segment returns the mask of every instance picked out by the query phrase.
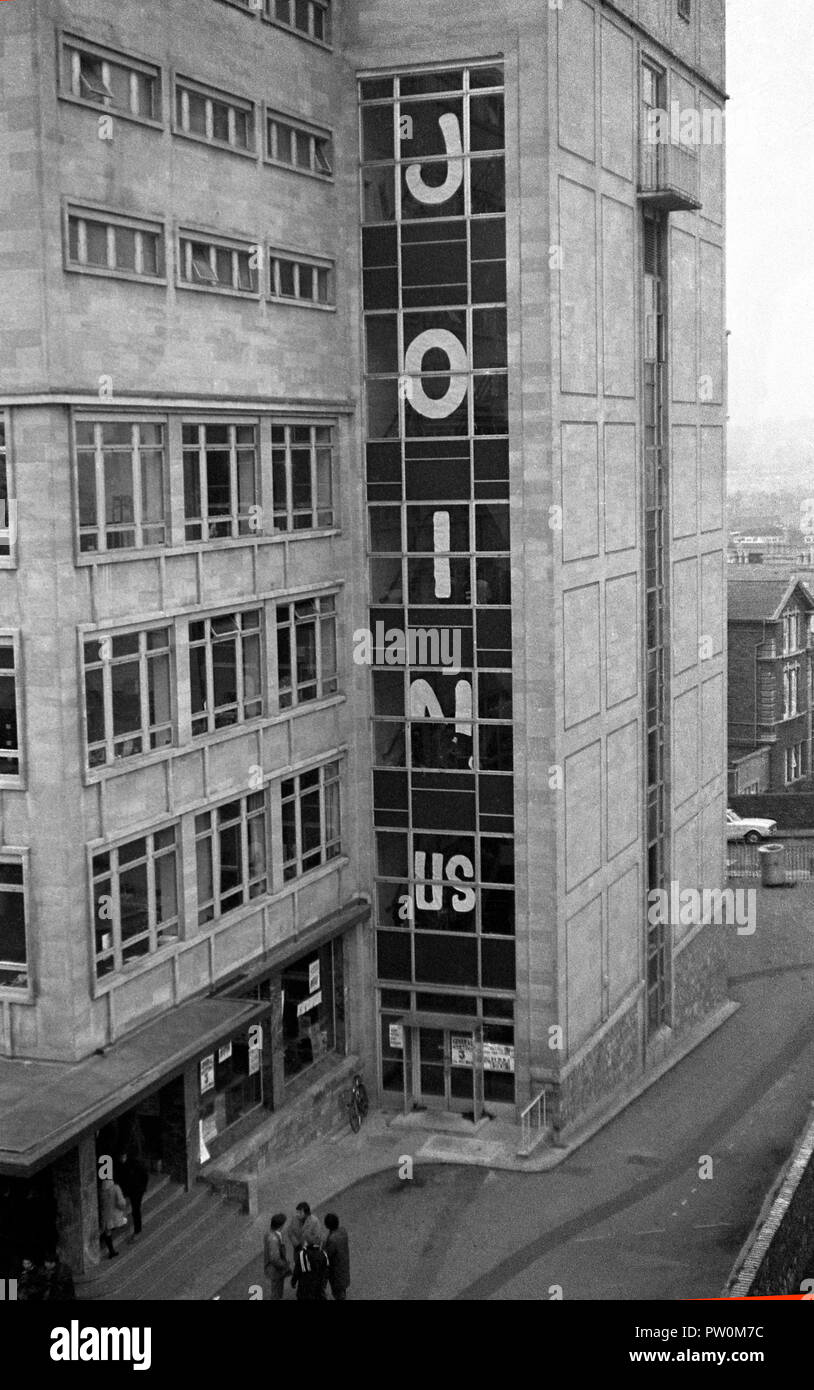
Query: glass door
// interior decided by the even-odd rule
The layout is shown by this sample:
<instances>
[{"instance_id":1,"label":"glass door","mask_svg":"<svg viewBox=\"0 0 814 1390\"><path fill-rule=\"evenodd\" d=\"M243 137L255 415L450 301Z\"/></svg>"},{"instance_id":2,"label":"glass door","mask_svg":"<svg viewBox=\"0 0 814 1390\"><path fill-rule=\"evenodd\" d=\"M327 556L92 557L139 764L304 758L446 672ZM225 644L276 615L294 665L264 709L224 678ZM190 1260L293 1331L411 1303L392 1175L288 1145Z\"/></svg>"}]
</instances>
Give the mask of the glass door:
<instances>
[{"instance_id":1,"label":"glass door","mask_svg":"<svg viewBox=\"0 0 814 1390\"><path fill-rule=\"evenodd\" d=\"M416 1080L415 1102L428 1108L474 1114L475 1105L474 1086L475 1038L472 1032L467 1032L464 1025L459 1029L421 1027L416 1030L418 1055L414 1073Z\"/></svg>"}]
</instances>

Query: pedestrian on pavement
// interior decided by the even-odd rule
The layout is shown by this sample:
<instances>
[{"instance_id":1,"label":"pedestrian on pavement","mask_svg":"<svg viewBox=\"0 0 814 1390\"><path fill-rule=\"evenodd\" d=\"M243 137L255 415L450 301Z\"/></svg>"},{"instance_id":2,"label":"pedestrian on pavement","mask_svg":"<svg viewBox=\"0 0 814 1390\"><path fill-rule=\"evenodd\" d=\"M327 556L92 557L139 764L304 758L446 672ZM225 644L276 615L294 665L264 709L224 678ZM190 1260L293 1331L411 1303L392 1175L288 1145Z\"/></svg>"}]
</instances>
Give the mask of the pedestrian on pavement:
<instances>
[{"instance_id":1,"label":"pedestrian on pavement","mask_svg":"<svg viewBox=\"0 0 814 1390\"><path fill-rule=\"evenodd\" d=\"M348 1232L340 1225L339 1217L334 1213L328 1213L323 1220L328 1233L323 1247L329 1263L329 1282L333 1299L339 1301L347 1301L347 1290L350 1284L350 1267Z\"/></svg>"},{"instance_id":2,"label":"pedestrian on pavement","mask_svg":"<svg viewBox=\"0 0 814 1390\"><path fill-rule=\"evenodd\" d=\"M297 1258L301 1250L307 1243L321 1245L322 1241L322 1233L317 1218L312 1215L310 1205L303 1201L297 1205L294 1215L288 1225L286 1233L292 1247L293 1257L292 1262L296 1269Z\"/></svg>"},{"instance_id":3,"label":"pedestrian on pavement","mask_svg":"<svg viewBox=\"0 0 814 1390\"><path fill-rule=\"evenodd\" d=\"M115 1249L113 1238L115 1231L127 1226L126 1200L120 1186L109 1177L100 1180L100 1216L101 1240L108 1252L108 1256L112 1259L120 1253Z\"/></svg>"},{"instance_id":4,"label":"pedestrian on pavement","mask_svg":"<svg viewBox=\"0 0 814 1390\"><path fill-rule=\"evenodd\" d=\"M60 1260L55 1252L51 1251L45 1256L44 1267L45 1291L43 1296L45 1301L75 1301L75 1288L73 1276L70 1266L66 1263Z\"/></svg>"},{"instance_id":5,"label":"pedestrian on pavement","mask_svg":"<svg viewBox=\"0 0 814 1390\"><path fill-rule=\"evenodd\" d=\"M119 1183L124 1195L130 1203L133 1225L133 1230L130 1238L131 1242L142 1232L142 1204L149 1178L147 1168L133 1151L121 1156L119 1172Z\"/></svg>"},{"instance_id":6,"label":"pedestrian on pavement","mask_svg":"<svg viewBox=\"0 0 814 1390\"><path fill-rule=\"evenodd\" d=\"M324 1301L329 1270L328 1259L319 1242L306 1239L298 1253L291 1279L292 1285L297 1291L296 1296L298 1300L309 1301Z\"/></svg>"},{"instance_id":7,"label":"pedestrian on pavement","mask_svg":"<svg viewBox=\"0 0 814 1390\"><path fill-rule=\"evenodd\" d=\"M264 1272L270 1286L269 1301L283 1300L285 1280L292 1274L292 1268L288 1260L283 1232L287 1219L285 1213L279 1213L272 1216L269 1230L264 1239Z\"/></svg>"}]
</instances>

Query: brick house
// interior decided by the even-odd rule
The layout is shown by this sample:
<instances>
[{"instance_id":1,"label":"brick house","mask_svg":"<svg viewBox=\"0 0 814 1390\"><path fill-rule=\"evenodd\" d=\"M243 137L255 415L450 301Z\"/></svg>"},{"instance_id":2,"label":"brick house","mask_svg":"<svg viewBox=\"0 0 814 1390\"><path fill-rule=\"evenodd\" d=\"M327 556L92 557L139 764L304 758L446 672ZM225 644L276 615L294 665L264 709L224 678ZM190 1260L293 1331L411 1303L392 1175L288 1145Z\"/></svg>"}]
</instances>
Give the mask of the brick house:
<instances>
[{"instance_id":1,"label":"brick house","mask_svg":"<svg viewBox=\"0 0 814 1390\"><path fill-rule=\"evenodd\" d=\"M777 576L756 579L739 574L728 579L728 649L729 671L728 700L728 737L730 766L752 750L769 748L769 790L783 790L811 775L812 735L812 616L814 596L803 580Z\"/></svg>"}]
</instances>

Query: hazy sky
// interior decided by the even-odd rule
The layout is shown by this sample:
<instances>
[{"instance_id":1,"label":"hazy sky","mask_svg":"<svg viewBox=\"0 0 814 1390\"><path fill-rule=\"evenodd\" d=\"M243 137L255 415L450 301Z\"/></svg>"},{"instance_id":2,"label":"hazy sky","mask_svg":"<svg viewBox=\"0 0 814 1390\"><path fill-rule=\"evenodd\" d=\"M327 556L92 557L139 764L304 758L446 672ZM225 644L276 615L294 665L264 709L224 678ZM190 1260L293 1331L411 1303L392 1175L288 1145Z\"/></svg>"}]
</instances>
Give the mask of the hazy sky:
<instances>
[{"instance_id":1,"label":"hazy sky","mask_svg":"<svg viewBox=\"0 0 814 1390\"><path fill-rule=\"evenodd\" d=\"M730 419L734 425L775 418L814 418L814 0L727 0L728 180L728 309L730 380Z\"/></svg>"}]
</instances>

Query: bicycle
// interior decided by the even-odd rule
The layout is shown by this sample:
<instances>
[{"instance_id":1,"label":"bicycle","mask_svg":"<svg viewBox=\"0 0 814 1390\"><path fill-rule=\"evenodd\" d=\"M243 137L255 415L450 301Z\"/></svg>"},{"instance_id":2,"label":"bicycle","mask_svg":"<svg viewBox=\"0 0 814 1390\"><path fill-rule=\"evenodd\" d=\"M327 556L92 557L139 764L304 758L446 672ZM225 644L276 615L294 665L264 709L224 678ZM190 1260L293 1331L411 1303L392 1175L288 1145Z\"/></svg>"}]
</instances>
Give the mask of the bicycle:
<instances>
[{"instance_id":1,"label":"bicycle","mask_svg":"<svg viewBox=\"0 0 814 1390\"><path fill-rule=\"evenodd\" d=\"M358 1133L362 1123L369 1111L369 1098L361 1074L354 1074L351 1091L342 1093L341 1100L342 1106L347 1110L350 1127L353 1133Z\"/></svg>"}]
</instances>

